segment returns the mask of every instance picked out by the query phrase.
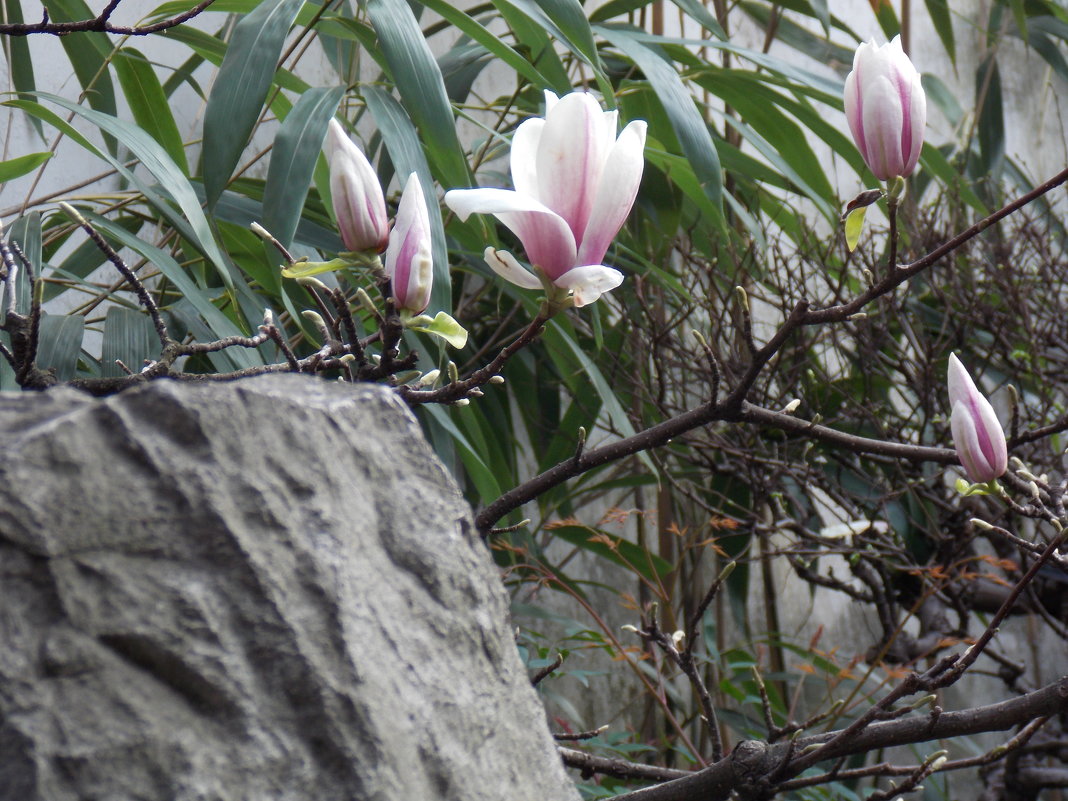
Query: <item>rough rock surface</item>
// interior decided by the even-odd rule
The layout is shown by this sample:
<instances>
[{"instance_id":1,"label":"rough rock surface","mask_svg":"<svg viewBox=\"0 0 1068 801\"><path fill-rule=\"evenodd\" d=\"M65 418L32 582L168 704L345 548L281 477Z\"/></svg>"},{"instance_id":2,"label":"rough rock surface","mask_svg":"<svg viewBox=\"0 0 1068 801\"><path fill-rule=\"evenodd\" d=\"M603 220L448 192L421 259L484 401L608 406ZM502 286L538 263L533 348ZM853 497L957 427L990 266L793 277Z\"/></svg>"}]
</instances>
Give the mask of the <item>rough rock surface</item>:
<instances>
[{"instance_id":1,"label":"rough rock surface","mask_svg":"<svg viewBox=\"0 0 1068 801\"><path fill-rule=\"evenodd\" d=\"M345 386L294 376L268 376L227 384L157 383L102 401L62 389L39 395L0 395L0 801L182 801L449 801L552 801L578 798L554 753L542 713L512 644L504 593L455 486L422 438L415 420L394 396L382 388Z\"/></svg>"}]
</instances>

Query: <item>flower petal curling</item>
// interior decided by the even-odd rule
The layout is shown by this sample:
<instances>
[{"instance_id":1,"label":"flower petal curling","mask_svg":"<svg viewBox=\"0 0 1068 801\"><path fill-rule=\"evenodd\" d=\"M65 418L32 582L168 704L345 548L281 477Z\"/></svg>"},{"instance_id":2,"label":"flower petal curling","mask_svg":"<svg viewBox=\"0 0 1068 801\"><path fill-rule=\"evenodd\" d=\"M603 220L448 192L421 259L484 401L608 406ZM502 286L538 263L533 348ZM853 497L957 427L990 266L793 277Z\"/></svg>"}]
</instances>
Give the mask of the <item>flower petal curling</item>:
<instances>
[{"instance_id":1,"label":"flower petal curling","mask_svg":"<svg viewBox=\"0 0 1068 801\"><path fill-rule=\"evenodd\" d=\"M603 294L619 286L624 278L623 274L619 271L603 265L589 265L572 269L554 281L555 286L572 290L575 307L581 307L593 303Z\"/></svg>"}]
</instances>

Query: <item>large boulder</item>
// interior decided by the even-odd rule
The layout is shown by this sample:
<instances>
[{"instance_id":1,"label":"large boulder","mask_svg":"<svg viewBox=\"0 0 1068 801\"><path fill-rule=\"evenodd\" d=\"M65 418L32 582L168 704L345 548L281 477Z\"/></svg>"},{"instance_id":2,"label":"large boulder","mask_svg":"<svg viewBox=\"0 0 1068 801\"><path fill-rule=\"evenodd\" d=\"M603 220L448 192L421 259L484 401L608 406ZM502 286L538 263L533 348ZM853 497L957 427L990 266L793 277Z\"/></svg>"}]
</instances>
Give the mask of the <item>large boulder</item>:
<instances>
[{"instance_id":1,"label":"large boulder","mask_svg":"<svg viewBox=\"0 0 1068 801\"><path fill-rule=\"evenodd\" d=\"M380 387L343 385L297 376L265 376L232 383L155 383L100 401L66 389L0 397L0 801L164 800L233 801L504 801L577 799L553 748L544 717L514 648L504 593L456 486L426 444L412 415L392 393Z\"/></svg>"}]
</instances>

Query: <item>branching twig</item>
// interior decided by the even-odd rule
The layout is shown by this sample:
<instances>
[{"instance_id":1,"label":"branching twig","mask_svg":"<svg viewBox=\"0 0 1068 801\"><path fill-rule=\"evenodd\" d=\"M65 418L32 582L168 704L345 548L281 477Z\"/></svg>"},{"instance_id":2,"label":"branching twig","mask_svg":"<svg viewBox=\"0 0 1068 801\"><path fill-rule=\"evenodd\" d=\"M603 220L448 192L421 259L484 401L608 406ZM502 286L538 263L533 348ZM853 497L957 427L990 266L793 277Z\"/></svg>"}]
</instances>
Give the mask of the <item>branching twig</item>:
<instances>
[{"instance_id":1,"label":"branching twig","mask_svg":"<svg viewBox=\"0 0 1068 801\"><path fill-rule=\"evenodd\" d=\"M95 32L132 36L143 36L160 32L184 23L200 14L212 4L215 0L203 0L189 10L179 15L153 24L138 26L120 26L111 24L110 19L122 0L111 0L97 17L92 19L64 22L51 22L47 8L44 9L41 21L36 23L0 23L0 35L17 36L26 36L34 34L45 34L57 36L63 36L74 33Z\"/></svg>"}]
</instances>

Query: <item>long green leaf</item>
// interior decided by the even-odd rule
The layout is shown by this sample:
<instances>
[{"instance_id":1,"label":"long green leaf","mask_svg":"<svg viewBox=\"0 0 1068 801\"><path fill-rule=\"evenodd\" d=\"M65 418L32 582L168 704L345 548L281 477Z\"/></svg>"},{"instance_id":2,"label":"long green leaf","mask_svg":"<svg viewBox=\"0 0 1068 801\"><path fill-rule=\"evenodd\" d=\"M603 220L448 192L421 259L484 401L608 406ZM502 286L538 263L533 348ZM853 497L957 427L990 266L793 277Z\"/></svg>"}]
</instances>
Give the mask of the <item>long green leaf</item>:
<instances>
[{"instance_id":1,"label":"long green leaf","mask_svg":"<svg viewBox=\"0 0 1068 801\"><path fill-rule=\"evenodd\" d=\"M423 0L423 5L440 16L457 29L485 48L491 54L502 61L537 87L544 89L552 86L546 77L541 74L535 66L525 59L515 50L476 20L456 8L452 3L445 0Z\"/></svg>"},{"instance_id":2,"label":"long green leaf","mask_svg":"<svg viewBox=\"0 0 1068 801\"><path fill-rule=\"evenodd\" d=\"M0 183L12 180L32 171L52 157L52 152L40 152L29 154L5 161L0 162Z\"/></svg>"},{"instance_id":3,"label":"long green leaf","mask_svg":"<svg viewBox=\"0 0 1068 801\"><path fill-rule=\"evenodd\" d=\"M235 26L234 33L209 97L204 118L203 165L208 210L214 207L234 170L257 122L275 73L288 32L304 0L266 0Z\"/></svg>"},{"instance_id":4,"label":"long green leaf","mask_svg":"<svg viewBox=\"0 0 1068 801\"><path fill-rule=\"evenodd\" d=\"M670 573L673 567L669 562L645 549L620 537L595 528L579 525L562 525L549 528L552 536L596 555L630 571L637 573L646 579L654 582Z\"/></svg>"},{"instance_id":5,"label":"long green leaf","mask_svg":"<svg viewBox=\"0 0 1068 801\"><path fill-rule=\"evenodd\" d=\"M406 0L368 0L367 9L404 107L415 124L431 162L436 166L442 183L448 186L470 186L472 182L469 169L456 133L455 119L439 67Z\"/></svg>"},{"instance_id":6,"label":"long green leaf","mask_svg":"<svg viewBox=\"0 0 1068 801\"><path fill-rule=\"evenodd\" d=\"M263 211L263 225L288 248L292 242L328 125L344 95L345 87L314 88L303 94L282 123L275 137L265 188Z\"/></svg>"},{"instance_id":7,"label":"long green leaf","mask_svg":"<svg viewBox=\"0 0 1068 801\"><path fill-rule=\"evenodd\" d=\"M104 377L118 377L126 374L117 362L121 361L128 369L135 373L141 370L146 360L158 357L160 350L160 345L149 317L141 311L121 306L113 306L108 309L105 319L101 350L101 372Z\"/></svg>"},{"instance_id":8,"label":"long green leaf","mask_svg":"<svg viewBox=\"0 0 1068 801\"><path fill-rule=\"evenodd\" d=\"M558 321L554 321L547 325L542 339L554 348L555 355L574 363L582 373L594 386L613 428L625 437L633 436L636 432L622 404L604 376L589 355L565 329L565 324ZM658 475L658 471L647 453L643 451L636 455L653 475Z\"/></svg>"},{"instance_id":9,"label":"long green leaf","mask_svg":"<svg viewBox=\"0 0 1068 801\"><path fill-rule=\"evenodd\" d=\"M60 37L61 43L89 103L92 107L113 115L117 113L117 109L114 88L107 66L114 49L106 34L98 32L85 32L80 34ZM51 20L58 22L76 21L93 18L97 15L81 0L50 0L47 4Z\"/></svg>"},{"instance_id":10,"label":"long green leaf","mask_svg":"<svg viewBox=\"0 0 1068 801\"><path fill-rule=\"evenodd\" d=\"M242 334L241 328L215 306L209 294L197 284L169 253L152 245L124 227L107 218L83 210L83 214L102 232L117 243L134 251L151 263L177 289L180 294L201 316L209 328L214 340ZM216 363L219 369L231 370L263 364L263 360L256 351L240 348L232 348L217 354L221 358Z\"/></svg>"},{"instance_id":11,"label":"long green leaf","mask_svg":"<svg viewBox=\"0 0 1068 801\"><path fill-rule=\"evenodd\" d=\"M12 83L21 98L28 99L36 89L33 59L30 52L29 41L30 37L4 36L2 42ZM16 24L24 22L20 0L3 0L2 10L5 23ZM39 135L44 135L40 121L31 117L31 122Z\"/></svg>"},{"instance_id":12,"label":"long green leaf","mask_svg":"<svg viewBox=\"0 0 1068 801\"><path fill-rule=\"evenodd\" d=\"M137 124L160 144L184 174L189 174L189 169L181 137L167 99L154 68L142 54L133 48L125 48L117 53L113 62L124 94Z\"/></svg>"},{"instance_id":13,"label":"long green leaf","mask_svg":"<svg viewBox=\"0 0 1068 801\"><path fill-rule=\"evenodd\" d=\"M134 184L175 229L197 247L212 263L229 291L236 299L239 293L248 296L249 292L242 282L235 282L234 269L217 245L207 219L194 190L186 176L157 142L134 124L80 106L58 96L40 93L41 97L76 113L123 143L159 183L155 187L145 182L138 173L128 169L120 160L100 151L67 123L43 107L21 101L11 103L40 116L84 147L108 160L116 170ZM166 200L167 196L177 204L178 211Z\"/></svg>"},{"instance_id":14,"label":"long green leaf","mask_svg":"<svg viewBox=\"0 0 1068 801\"><path fill-rule=\"evenodd\" d=\"M598 31L630 58L645 74L660 101L683 150L718 216L714 223L721 227L725 224L722 211L722 179L719 159L707 125L699 112L689 91L678 73L670 63L626 31L598 26Z\"/></svg>"},{"instance_id":15,"label":"long green leaf","mask_svg":"<svg viewBox=\"0 0 1068 801\"><path fill-rule=\"evenodd\" d=\"M951 14L947 0L925 0L926 7L934 27L952 64L956 66L956 48Z\"/></svg>"},{"instance_id":16,"label":"long green leaf","mask_svg":"<svg viewBox=\"0 0 1068 801\"><path fill-rule=\"evenodd\" d=\"M81 315L60 315L44 314L40 321L38 350L35 365L42 370L53 369L58 380L67 381L74 378L82 343L85 318Z\"/></svg>"}]
</instances>

